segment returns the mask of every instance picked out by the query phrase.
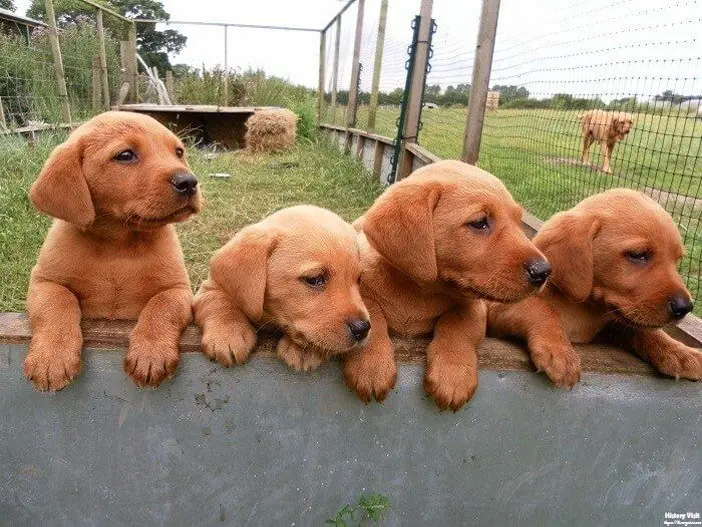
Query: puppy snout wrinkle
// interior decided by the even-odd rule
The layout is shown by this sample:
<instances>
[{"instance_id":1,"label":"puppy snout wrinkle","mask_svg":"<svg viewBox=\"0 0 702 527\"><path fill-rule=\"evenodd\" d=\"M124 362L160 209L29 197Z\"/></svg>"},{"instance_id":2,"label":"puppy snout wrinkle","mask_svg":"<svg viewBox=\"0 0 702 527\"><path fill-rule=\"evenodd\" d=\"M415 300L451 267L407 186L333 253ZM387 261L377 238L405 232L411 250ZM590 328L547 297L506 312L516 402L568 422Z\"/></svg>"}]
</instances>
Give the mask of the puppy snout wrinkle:
<instances>
[{"instance_id":1,"label":"puppy snout wrinkle","mask_svg":"<svg viewBox=\"0 0 702 527\"><path fill-rule=\"evenodd\" d=\"M668 304L669 310L673 318L677 319L681 319L687 314L692 311L694 305L687 296L682 294L678 293L670 299Z\"/></svg>"},{"instance_id":2,"label":"puppy snout wrinkle","mask_svg":"<svg viewBox=\"0 0 702 527\"><path fill-rule=\"evenodd\" d=\"M354 341L359 342L363 341L367 336L370 330L371 326L370 321L363 319L352 319L347 322L348 327L352 338Z\"/></svg>"},{"instance_id":3,"label":"puppy snout wrinkle","mask_svg":"<svg viewBox=\"0 0 702 527\"><path fill-rule=\"evenodd\" d=\"M171 179L171 183L177 193L182 196L187 197L195 195L197 191L198 179L191 173L178 173Z\"/></svg>"},{"instance_id":4,"label":"puppy snout wrinkle","mask_svg":"<svg viewBox=\"0 0 702 527\"><path fill-rule=\"evenodd\" d=\"M527 273L527 278L530 283L537 286L543 285L551 274L551 266L546 260L534 260L526 263L524 267Z\"/></svg>"}]
</instances>

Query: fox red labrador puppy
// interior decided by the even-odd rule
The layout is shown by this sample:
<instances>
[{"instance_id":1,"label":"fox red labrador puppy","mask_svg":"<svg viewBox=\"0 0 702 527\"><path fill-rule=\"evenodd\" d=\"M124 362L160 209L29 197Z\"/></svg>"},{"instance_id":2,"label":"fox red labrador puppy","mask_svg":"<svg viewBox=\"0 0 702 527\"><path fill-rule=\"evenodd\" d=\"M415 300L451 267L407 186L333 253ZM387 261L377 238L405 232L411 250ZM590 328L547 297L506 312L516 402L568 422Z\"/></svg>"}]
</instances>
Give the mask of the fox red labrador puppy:
<instances>
[{"instance_id":1,"label":"fox red labrador puppy","mask_svg":"<svg viewBox=\"0 0 702 527\"><path fill-rule=\"evenodd\" d=\"M407 178L386 190L356 225L360 230L362 269L361 292L369 312L373 329L367 347L348 355L344 365L345 382L365 401L383 400L396 382L396 366L389 332L410 336L429 334L433 337L428 348L424 388L435 400L440 409L459 409L475 392L478 383L476 349L484 337L486 325L486 304L482 300L515 301L535 292L545 283L550 271L549 263L524 234L521 228L522 209L498 179L479 168L456 161L442 161L420 169Z\"/></svg>"},{"instance_id":2,"label":"fox red labrador puppy","mask_svg":"<svg viewBox=\"0 0 702 527\"><path fill-rule=\"evenodd\" d=\"M25 375L41 390L61 390L80 372L83 340L80 325L81 317L137 320L124 363L125 370L139 386L155 386L174 373L179 361L179 336L191 319L191 290L179 242L172 223L183 221L201 209L202 201L197 180L188 167L183 142L151 117L127 112L106 112L78 127L63 144L55 148L30 190L30 199L38 210L55 218L31 274L27 300L27 309L33 334L24 366Z\"/></svg>"},{"instance_id":3,"label":"fox red labrador puppy","mask_svg":"<svg viewBox=\"0 0 702 527\"><path fill-rule=\"evenodd\" d=\"M702 353L675 340L659 328L682 318L694 308L690 296L677 271L677 265L684 252L680 235L670 215L652 199L636 191L616 188L587 198L572 209L552 216L533 240L551 262L553 271L547 286L540 294L513 305L490 304L488 332L497 336L515 336L525 340L534 364L548 376L555 385L570 387L579 381L581 361L570 343L587 343L607 327L615 326L611 334L662 373L669 376L696 380L702 378Z\"/></svg>"},{"instance_id":4,"label":"fox red labrador puppy","mask_svg":"<svg viewBox=\"0 0 702 527\"><path fill-rule=\"evenodd\" d=\"M210 274L196 295L194 305L195 318L202 331L202 348L204 353L224 366L245 362L256 342L258 329L264 327L282 330L283 336L277 346L277 356L295 371L310 371L330 358L364 346L371 330L368 313L362 300L358 283L362 272L356 233L352 226L330 211L306 204L281 210L258 223L244 228L212 257L210 264Z\"/></svg>"}]
</instances>

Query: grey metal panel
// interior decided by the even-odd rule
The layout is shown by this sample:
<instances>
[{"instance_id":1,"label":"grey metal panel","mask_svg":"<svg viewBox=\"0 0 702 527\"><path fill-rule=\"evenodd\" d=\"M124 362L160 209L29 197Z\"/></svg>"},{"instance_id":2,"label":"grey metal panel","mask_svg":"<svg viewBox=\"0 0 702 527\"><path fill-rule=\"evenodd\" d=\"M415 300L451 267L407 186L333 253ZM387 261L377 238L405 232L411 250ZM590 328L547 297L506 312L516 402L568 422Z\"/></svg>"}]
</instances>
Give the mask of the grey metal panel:
<instances>
[{"instance_id":1,"label":"grey metal panel","mask_svg":"<svg viewBox=\"0 0 702 527\"><path fill-rule=\"evenodd\" d=\"M385 493L393 503L387 525L662 525L665 512L702 512L702 460L700 455L701 385L650 378L587 374L572 392L553 389L540 374L480 371L481 386L471 403L459 413L439 413L421 390L422 367L402 364L397 388L384 404L363 405L343 386L336 363L313 374L294 374L270 359L254 357L247 366L224 370L197 354L185 354L177 378L155 390L138 390L121 372L122 352L87 351L85 371L74 385L55 395L39 395L21 376L23 347L0 345L0 525L321 525L342 506L365 493Z\"/></svg>"}]
</instances>

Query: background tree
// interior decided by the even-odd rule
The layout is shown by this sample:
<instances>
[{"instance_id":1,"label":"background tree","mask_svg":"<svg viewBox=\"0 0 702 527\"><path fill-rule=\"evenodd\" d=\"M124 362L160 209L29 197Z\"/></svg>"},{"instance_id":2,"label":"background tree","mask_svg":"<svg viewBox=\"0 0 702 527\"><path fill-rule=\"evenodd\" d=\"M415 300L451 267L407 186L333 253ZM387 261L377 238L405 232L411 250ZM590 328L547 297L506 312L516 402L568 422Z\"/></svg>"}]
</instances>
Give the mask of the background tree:
<instances>
[{"instance_id":1,"label":"background tree","mask_svg":"<svg viewBox=\"0 0 702 527\"><path fill-rule=\"evenodd\" d=\"M16 9L16 7L13 0L0 0L0 8L6 9L14 12Z\"/></svg>"},{"instance_id":2,"label":"background tree","mask_svg":"<svg viewBox=\"0 0 702 527\"><path fill-rule=\"evenodd\" d=\"M177 54L183 49L187 41L187 37L175 30L170 29L162 31L158 31L155 24L141 23L137 26L137 48L140 55L149 66L155 66L162 72L171 67L169 54ZM126 17L150 20L170 20L170 15L165 9L162 2L158 0L95 0L99 3L111 8ZM55 0L54 5L58 27L65 27L94 20L95 9L77 0ZM105 25L122 39L126 39L127 24L107 15L105 19ZM26 16L42 20L45 18L44 0L32 0Z\"/></svg>"},{"instance_id":3,"label":"background tree","mask_svg":"<svg viewBox=\"0 0 702 527\"><path fill-rule=\"evenodd\" d=\"M500 106L515 100L524 100L529 98L530 93L525 87L513 85L493 85L492 91L500 91Z\"/></svg>"}]
</instances>

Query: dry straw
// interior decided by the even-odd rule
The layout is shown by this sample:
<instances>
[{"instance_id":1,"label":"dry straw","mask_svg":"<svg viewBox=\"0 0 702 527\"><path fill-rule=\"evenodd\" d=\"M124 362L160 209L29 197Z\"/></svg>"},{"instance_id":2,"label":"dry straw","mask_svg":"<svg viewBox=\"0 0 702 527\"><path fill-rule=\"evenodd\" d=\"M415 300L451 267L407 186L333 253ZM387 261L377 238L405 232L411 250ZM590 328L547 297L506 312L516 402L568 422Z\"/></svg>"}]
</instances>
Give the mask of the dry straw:
<instances>
[{"instance_id":1,"label":"dry straw","mask_svg":"<svg viewBox=\"0 0 702 527\"><path fill-rule=\"evenodd\" d=\"M247 148L251 153L272 152L282 151L294 146L296 141L297 115L288 109L267 109L258 111L247 120L246 125L247 130L245 138Z\"/></svg>"}]
</instances>

